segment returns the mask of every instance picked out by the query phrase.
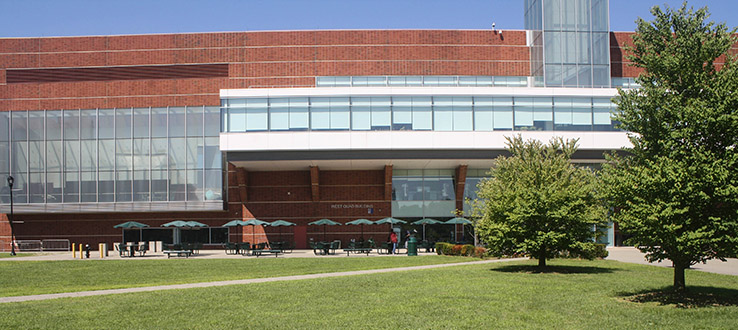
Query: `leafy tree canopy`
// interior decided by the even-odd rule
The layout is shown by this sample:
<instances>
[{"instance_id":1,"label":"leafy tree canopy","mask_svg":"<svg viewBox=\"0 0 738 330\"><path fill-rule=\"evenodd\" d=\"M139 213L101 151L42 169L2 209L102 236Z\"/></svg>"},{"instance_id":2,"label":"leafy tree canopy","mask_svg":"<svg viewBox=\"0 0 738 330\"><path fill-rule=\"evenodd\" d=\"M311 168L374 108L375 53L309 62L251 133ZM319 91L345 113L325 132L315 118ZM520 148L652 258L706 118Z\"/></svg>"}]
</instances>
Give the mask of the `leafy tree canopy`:
<instances>
[{"instance_id":1,"label":"leafy tree canopy","mask_svg":"<svg viewBox=\"0 0 738 330\"><path fill-rule=\"evenodd\" d=\"M636 80L642 87L638 89L618 91L616 120L622 123L621 128L631 133L632 148L626 148L627 157L609 156L609 164L603 166L602 180L605 197L614 210L613 216L622 229L633 236L630 242L643 251L651 261L670 260L674 263L674 287L678 290L685 289L684 270L695 263L736 256L738 244L738 154L735 149L738 144L738 70L735 57L728 51L736 44L735 30L729 31L725 25L705 21L710 17L706 8L696 10L687 7L686 1L679 9L653 7L654 21L638 20L632 46L626 48L629 60L644 71Z\"/></svg>"},{"instance_id":2,"label":"leafy tree canopy","mask_svg":"<svg viewBox=\"0 0 738 330\"><path fill-rule=\"evenodd\" d=\"M555 138L545 145L537 140L524 141L518 136L513 138L507 138L507 146L512 155L508 157L499 157L490 171L491 178L480 182L478 194L482 217L477 226L478 234L493 251L506 254L523 253L538 258L540 266L545 266L546 260L562 251L579 252L593 248L594 226L603 222L604 211L596 195L594 174L590 169L577 167L570 162L570 158L577 148L577 140L566 140Z\"/></svg>"}]
</instances>

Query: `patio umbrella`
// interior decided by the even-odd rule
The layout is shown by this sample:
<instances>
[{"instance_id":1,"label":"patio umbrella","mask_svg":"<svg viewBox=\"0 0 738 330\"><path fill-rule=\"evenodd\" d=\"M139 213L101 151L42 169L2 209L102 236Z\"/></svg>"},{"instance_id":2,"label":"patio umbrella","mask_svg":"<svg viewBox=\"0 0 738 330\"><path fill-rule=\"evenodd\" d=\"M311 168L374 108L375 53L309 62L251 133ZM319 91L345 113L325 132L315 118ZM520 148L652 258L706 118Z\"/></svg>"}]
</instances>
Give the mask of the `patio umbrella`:
<instances>
[{"instance_id":1,"label":"patio umbrella","mask_svg":"<svg viewBox=\"0 0 738 330\"><path fill-rule=\"evenodd\" d=\"M456 217L454 218L449 220L443 223L448 224L453 224L454 226L454 240L457 241L456 232L455 228L457 224L461 224L463 225L468 224L472 224L473 223L469 220L465 218L461 217Z\"/></svg>"},{"instance_id":2,"label":"patio umbrella","mask_svg":"<svg viewBox=\"0 0 738 330\"><path fill-rule=\"evenodd\" d=\"M224 227L230 227L243 226L245 222L241 220L238 219L234 220L233 220L221 226Z\"/></svg>"},{"instance_id":3,"label":"patio umbrella","mask_svg":"<svg viewBox=\"0 0 738 330\"><path fill-rule=\"evenodd\" d=\"M426 233L425 226L428 224L437 224L442 222L440 221L429 218L423 218L423 219L413 222L410 224L417 225L422 225L423 227L423 240L425 240Z\"/></svg>"},{"instance_id":4,"label":"patio umbrella","mask_svg":"<svg viewBox=\"0 0 738 330\"><path fill-rule=\"evenodd\" d=\"M363 226L366 225L370 225L375 223L367 219L358 219L346 223L346 225L360 225L361 227L361 239L363 242Z\"/></svg>"},{"instance_id":5,"label":"patio umbrella","mask_svg":"<svg viewBox=\"0 0 738 330\"><path fill-rule=\"evenodd\" d=\"M275 221L274 221L269 224L270 226L279 227L279 232L280 240L282 235L281 227L286 226L296 226L296 224L294 223L283 220L277 220Z\"/></svg>"},{"instance_id":6,"label":"patio umbrella","mask_svg":"<svg viewBox=\"0 0 738 330\"><path fill-rule=\"evenodd\" d=\"M186 227L208 227L208 225L195 221L186 221Z\"/></svg>"},{"instance_id":7,"label":"patio umbrella","mask_svg":"<svg viewBox=\"0 0 738 330\"><path fill-rule=\"evenodd\" d=\"M255 218L251 219L244 222L244 225L257 226L269 225L271 223L264 221L259 220ZM256 228L252 227L252 240L251 245L255 244L255 229Z\"/></svg>"},{"instance_id":8,"label":"patio umbrella","mask_svg":"<svg viewBox=\"0 0 738 330\"><path fill-rule=\"evenodd\" d=\"M129 221L114 226L114 228L131 229L133 229L138 228L140 233L140 240L142 240L142 229L140 228L149 227L149 225L141 223L134 221ZM123 236L123 232L122 230L122 234Z\"/></svg>"},{"instance_id":9,"label":"patio umbrella","mask_svg":"<svg viewBox=\"0 0 738 330\"><path fill-rule=\"evenodd\" d=\"M187 221L177 220L176 221L172 221L164 224L161 226L166 227L176 227L180 228L183 227L187 227Z\"/></svg>"},{"instance_id":10,"label":"patio umbrella","mask_svg":"<svg viewBox=\"0 0 738 330\"><path fill-rule=\"evenodd\" d=\"M391 229L394 225L395 224L406 224L407 222L403 220L391 217L386 217L388 218L384 218L375 222L375 224L383 224L387 223L391 224Z\"/></svg>"},{"instance_id":11,"label":"patio umbrella","mask_svg":"<svg viewBox=\"0 0 738 330\"><path fill-rule=\"evenodd\" d=\"M316 221L315 221L308 224L309 225L322 225L324 229L324 240L325 242L326 234L326 229L325 229L327 225L341 225L340 223L327 219L321 219Z\"/></svg>"}]
</instances>

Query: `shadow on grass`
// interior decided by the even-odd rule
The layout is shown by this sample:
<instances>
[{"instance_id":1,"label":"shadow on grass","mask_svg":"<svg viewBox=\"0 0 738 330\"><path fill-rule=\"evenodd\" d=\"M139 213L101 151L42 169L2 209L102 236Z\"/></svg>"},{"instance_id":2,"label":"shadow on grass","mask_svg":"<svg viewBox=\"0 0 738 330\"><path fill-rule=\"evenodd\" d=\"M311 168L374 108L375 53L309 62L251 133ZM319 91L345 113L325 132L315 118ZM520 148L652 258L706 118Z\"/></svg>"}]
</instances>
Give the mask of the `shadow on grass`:
<instances>
[{"instance_id":1,"label":"shadow on grass","mask_svg":"<svg viewBox=\"0 0 738 330\"><path fill-rule=\"evenodd\" d=\"M617 295L626 301L637 303L656 303L663 306L673 305L678 308L724 307L725 306L738 306L738 290L732 289L714 287L696 286L688 286L685 292L677 292L670 286L659 289L638 291L639 292L619 292Z\"/></svg>"},{"instance_id":2,"label":"shadow on grass","mask_svg":"<svg viewBox=\"0 0 738 330\"><path fill-rule=\"evenodd\" d=\"M506 265L504 266L490 269L494 271L512 273L531 273L536 274L540 273L561 274L587 274L610 273L617 269L586 266L577 266L549 265L540 269L537 265Z\"/></svg>"}]
</instances>

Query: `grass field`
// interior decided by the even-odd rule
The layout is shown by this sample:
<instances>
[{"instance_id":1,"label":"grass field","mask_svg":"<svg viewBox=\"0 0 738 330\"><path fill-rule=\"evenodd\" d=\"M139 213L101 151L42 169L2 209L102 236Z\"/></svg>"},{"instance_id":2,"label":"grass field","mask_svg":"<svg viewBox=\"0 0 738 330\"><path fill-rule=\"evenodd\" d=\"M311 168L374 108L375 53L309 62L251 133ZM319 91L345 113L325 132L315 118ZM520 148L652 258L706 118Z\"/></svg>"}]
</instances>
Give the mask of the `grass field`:
<instances>
[{"instance_id":1,"label":"grass field","mask_svg":"<svg viewBox=\"0 0 738 330\"><path fill-rule=\"evenodd\" d=\"M476 259L461 257L437 256L425 256L420 258L377 257L367 258L275 258L249 259L181 259L151 260L79 260L57 261L0 261L0 296L11 296L80 291L201 282L258 278L385 268L471 261Z\"/></svg>"},{"instance_id":2,"label":"grass field","mask_svg":"<svg viewBox=\"0 0 738 330\"><path fill-rule=\"evenodd\" d=\"M663 289L671 283L672 270L667 268L602 261L553 260L548 272L536 273L533 261L457 266L449 268L295 281L64 299L1 305L0 328L157 329L193 329L358 328L481 329L504 328L628 329L738 328L738 277L690 271L686 274L690 293L685 296L673 296ZM387 258L407 261L411 258ZM300 262L294 259L285 262Z\"/></svg>"},{"instance_id":3,"label":"grass field","mask_svg":"<svg viewBox=\"0 0 738 330\"><path fill-rule=\"evenodd\" d=\"M16 256L11 256L9 252L0 252L0 258L9 258L26 257L30 256L37 255L37 253L24 253L20 252L16 253Z\"/></svg>"}]
</instances>

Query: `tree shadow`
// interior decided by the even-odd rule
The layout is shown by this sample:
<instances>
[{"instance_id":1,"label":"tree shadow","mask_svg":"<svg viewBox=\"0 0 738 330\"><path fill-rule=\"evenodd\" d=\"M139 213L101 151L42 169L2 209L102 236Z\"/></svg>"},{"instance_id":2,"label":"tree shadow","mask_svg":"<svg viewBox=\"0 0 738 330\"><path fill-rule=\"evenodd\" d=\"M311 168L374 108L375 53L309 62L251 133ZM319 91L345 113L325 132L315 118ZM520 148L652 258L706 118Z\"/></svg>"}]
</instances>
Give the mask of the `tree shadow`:
<instances>
[{"instance_id":1,"label":"tree shadow","mask_svg":"<svg viewBox=\"0 0 738 330\"><path fill-rule=\"evenodd\" d=\"M586 266L576 266L554 265L548 265L542 268L541 268L536 265L507 265L490 269L492 271L511 273L522 273L537 274L541 273L558 274L588 274L611 273L618 269L609 268Z\"/></svg>"},{"instance_id":2,"label":"tree shadow","mask_svg":"<svg viewBox=\"0 0 738 330\"><path fill-rule=\"evenodd\" d=\"M616 294L625 301L637 303L656 303L663 306L673 305L678 308L726 307L727 306L738 306L738 290L725 288L701 286L687 286L686 292L676 292L671 285L658 289L645 290L634 292L620 292Z\"/></svg>"}]
</instances>

